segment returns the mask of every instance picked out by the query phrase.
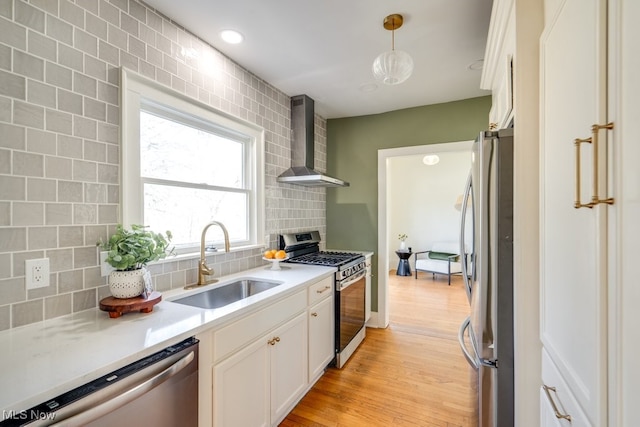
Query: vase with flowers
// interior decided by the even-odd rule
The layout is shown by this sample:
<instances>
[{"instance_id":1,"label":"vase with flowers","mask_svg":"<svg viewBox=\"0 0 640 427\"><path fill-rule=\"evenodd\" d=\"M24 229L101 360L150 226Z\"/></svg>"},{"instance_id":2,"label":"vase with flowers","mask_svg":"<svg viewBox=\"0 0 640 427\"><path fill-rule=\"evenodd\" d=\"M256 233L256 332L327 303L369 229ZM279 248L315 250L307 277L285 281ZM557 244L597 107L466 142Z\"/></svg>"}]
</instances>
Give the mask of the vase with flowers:
<instances>
[{"instance_id":1,"label":"vase with flowers","mask_svg":"<svg viewBox=\"0 0 640 427\"><path fill-rule=\"evenodd\" d=\"M97 243L102 249L108 251L105 261L115 269L109 275L109 286L112 296L116 298L135 298L152 290L150 273L144 267L150 262L165 258L174 249L168 250L172 235L168 230L165 235L153 232L143 225L132 225L130 230L119 224L115 232L106 243L101 241Z\"/></svg>"},{"instance_id":2,"label":"vase with flowers","mask_svg":"<svg viewBox=\"0 0 640 427\"><path fill-rule=\"evenodd\" d=\"M403 233L398 235L398 239L400 240L400 250L406 250L406 244L405 242L408 237L407 235Z\"/></svg>"}]
</instances>

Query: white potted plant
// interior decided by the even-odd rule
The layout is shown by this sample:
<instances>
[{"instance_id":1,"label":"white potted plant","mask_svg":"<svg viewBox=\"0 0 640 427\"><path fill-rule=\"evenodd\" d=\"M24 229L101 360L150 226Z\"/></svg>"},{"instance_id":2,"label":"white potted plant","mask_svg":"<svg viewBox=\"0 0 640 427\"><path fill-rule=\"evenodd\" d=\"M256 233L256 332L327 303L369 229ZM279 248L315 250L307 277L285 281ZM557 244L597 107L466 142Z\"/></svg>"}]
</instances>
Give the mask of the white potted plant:
<instances>
[{"instance_id":1,"label":"white potted plant","mask_svg":"<svg viewBox=\"0 0 640 427\"><path fill-rule=\"evenodd\" d=\"M116 269L109 274L109 285L112 296L116 298L133 298L142 295L147 289L146 283L150 283L150 276L145 268L148 263L164 258L173 251L168 249L172 236L170 231L166 231L166 236L160 233L156 233L141 225L132 225L130 229L125 229L120 223L115 232L106 243L97 242L101 248L108 251L106 262Z\"/></svg>"}]
</instances>

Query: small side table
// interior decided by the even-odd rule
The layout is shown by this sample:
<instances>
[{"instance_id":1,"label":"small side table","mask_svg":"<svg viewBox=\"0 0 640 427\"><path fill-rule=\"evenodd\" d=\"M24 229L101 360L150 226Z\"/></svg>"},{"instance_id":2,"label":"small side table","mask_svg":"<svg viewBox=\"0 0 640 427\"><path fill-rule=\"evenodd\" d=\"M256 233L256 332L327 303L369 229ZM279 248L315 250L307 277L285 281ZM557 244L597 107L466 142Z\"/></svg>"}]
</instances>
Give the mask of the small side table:
<instances>
[{"instance_id":1,"label":"small side table","mask_svg":"<svg viewBox=\"0 0 640 427\"><path fill-rule=\"evenodd\" d=\"M412 274L409 262L409 258L413 255L411 250L397 250L395 252L399 258L399 261L396 274L399 276L411 276Z\"/></svg>"}]
</instances>

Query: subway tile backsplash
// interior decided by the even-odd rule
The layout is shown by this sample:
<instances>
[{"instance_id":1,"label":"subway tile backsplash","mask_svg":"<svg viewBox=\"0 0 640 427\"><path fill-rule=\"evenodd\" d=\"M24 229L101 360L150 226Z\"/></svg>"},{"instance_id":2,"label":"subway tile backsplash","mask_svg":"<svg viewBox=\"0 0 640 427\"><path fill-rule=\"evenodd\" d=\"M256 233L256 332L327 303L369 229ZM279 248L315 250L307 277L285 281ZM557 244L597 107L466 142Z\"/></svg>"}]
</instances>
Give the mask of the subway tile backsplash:
<instances>
[{"instance_id":1,"label":"subway tile backsplash","mask_svg":"<svg viewBox=\"0 0 640 427\"><path fill-rule=\"evenodd\" d=\"M313 228L325 235L325 189L278 184L276 176L290 166L290 117L289 96L241 67L192 34L143 3L133 0L8 0L0 2L0 331L96 307L100 299L109 295L106 278L100 276L96 241L106 240L119 221L120 130L119 73L123 66L210 106L263 127L266 132L266 224L271 246L275 246L277 233ZM151 266L156 288L162 292L197 281L197 261L188 259L163 262ZM261 249L207 256L218 276L262 265ZM26 292L24 260L43 257L50 258L51 286ZM326 120L316 116L316 169L326 170ZM198 52L198 58L184 57L185 48Z\"/></svg>"}]
</instances>

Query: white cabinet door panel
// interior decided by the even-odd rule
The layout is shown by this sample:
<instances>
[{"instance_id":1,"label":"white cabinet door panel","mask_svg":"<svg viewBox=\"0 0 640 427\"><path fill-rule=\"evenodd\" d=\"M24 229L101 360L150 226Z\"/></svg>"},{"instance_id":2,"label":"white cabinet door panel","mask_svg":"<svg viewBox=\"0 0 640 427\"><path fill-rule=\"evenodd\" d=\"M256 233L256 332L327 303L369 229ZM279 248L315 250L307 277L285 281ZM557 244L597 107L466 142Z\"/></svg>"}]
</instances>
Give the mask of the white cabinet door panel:
<instances>
[{"instance_id":1,"label":"white cabinet door panel","mask_svg":"<svg viewBox=\"0 0 640 427\"><path fill-rule=\"evenodd\" d=\"M543 344L581 407L594 425L606 425L606 272L606 205L599 205L593 208L574 209L576 185L576 156L574 139L590 137L592 124L606 123L606 21L606 0L567 0L562 3L554 20L548 24L541 39L541 88L542 94L541 129L541 337ZM593 147L589 144L582 144L581 198L583 202L590 202L593 188ZM607 133L602 131L600 135L604 147ZM600 176L606 176L604 165L601 161Z\"/></svg>"},{"instance_id":2,"label":"white cabinet door panel","mask_svg":"<svg viewBox=\"0 0 640 427\"><path fill-rule=\"evenodd\" d=\"M306 311L301 314L274 331L272 339L277 339L276 343L270 346L271 354L271 418L272 422L278 421L286 415L308 384L307 377L308 366L307 347L307 324Z\"/></svg>"},{"instance_id":3,"label":"white cabinet door panel","mask_svg":"<svg viewBox=\"0 0 640 427\"><path fill-rule=\"evenodd\" d=\"M270 349L266 340L262 339L257 341L220 363L213 367L213 388L214 404L213 411L214 423L215 427L238 426L270 426L270 401L269 392L270 370L269 357Z\"/></svg>"},{"instance_id":4,"label":"white cabinet door panel","mask_svg":"<svg viewBox=\"0 0 640 427\"><path fill-rule=\"evenodd\" d=\"M334 358L334 342L335 338L334 329L334 298L328 298L309 309L309 382L313 381L320 376L328 364Z\"/></svg>"}]
</instances>

